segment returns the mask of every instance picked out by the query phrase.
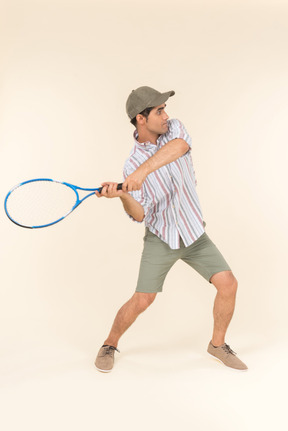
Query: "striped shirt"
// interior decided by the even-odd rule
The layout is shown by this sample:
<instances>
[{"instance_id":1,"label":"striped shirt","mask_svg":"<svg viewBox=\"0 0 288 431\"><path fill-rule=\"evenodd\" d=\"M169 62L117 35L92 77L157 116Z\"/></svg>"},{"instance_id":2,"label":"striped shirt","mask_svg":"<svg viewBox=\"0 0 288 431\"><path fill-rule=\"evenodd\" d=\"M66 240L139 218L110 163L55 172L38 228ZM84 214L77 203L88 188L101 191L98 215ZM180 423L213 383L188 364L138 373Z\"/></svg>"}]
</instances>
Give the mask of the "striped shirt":
<instances>
[{"instance_id":1,"label":"striped shirt","mask_svg":"<svg viewBox=\"0 0 288 431\"><path fill-rule=\"evenodd\" d=\"M186 141L190 148L185 154L173 162L162 167L147 176L140 190L129 192L135 200L141 204L144 210L144 218L146 227L163 241L168 244L171 249L180 249L180 236L186 247L190 245L195 241L205 232L204 227L202 213L196 189L197 182L195 176L191 155L191 139L182 123L176 119L172 119L168 121L168 131L159 137L156 145L149 142L141 143L137 142L138 134L136 129L134 133L134 138L135 144L128 158L125 163L123 173L124 179L131 174L142 164L153 155L168 142L176 138L180 138Z\"/></svg>"}]
</instances>

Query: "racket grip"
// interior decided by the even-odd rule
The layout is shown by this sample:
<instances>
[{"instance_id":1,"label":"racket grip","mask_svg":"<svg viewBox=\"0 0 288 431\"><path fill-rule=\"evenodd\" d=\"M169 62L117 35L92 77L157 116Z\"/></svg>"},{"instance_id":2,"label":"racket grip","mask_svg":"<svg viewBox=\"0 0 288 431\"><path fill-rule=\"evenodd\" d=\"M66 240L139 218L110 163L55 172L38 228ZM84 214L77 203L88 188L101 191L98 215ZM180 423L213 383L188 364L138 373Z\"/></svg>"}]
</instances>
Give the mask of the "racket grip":
<instances>
[{"instance_id":1,"label":"racket grip","mask_svg":"<svg viewBox=\"0 0 288 431\"><path fill-rule=\"evenodd\" d=\"M122 187L123 183L119 183L117 186L117 190L122 190ZM100 187L98 190L99 194L100 192L101 194L103 187Z\"/></svg>"}]
</instances>

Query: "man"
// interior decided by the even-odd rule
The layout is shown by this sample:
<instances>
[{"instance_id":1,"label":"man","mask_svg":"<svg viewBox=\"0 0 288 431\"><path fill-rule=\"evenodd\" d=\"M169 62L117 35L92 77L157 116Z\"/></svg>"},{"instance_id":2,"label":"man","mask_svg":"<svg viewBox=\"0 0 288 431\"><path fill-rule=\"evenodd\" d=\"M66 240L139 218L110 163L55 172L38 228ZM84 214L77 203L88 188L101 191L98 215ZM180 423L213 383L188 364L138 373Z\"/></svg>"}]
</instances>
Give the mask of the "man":
<instances>
[{"instance_id":1,"label":"man","mask_svg":"<svg viewBox=\"0 0 288 431\"><path fill-rule=\"evenodd\" d=\"M215 245L210 239L204 229L205 225L196 191L196 182L191 155L191 139L180 120L170 120L165 110L168 98L174 95L174 91L161 93L152 88L145 86L132 91L127 100L126 110L131 122L136 128L134 135L134 146L124 166L124 182L121 190L117 191L117 183L105 182L101 194L96 192L97 197L120 198L124 209L131 218L137 222L145 221L146 228L143 251L136 290L132 297L121 307L116 316L110 332L98 354L95 363L98 371L107 372L112 370L114 362L114 354L121 336L144 310L153 302L158 292L162 291L164 280L168 272L177 260L181 259L192 267L217 289L213 312L214 320L214 328L212 338L208 346L208 353L215 357L228 367L239 370L246 370L247 366L242 362L225 342L225 335L234 311L237 286L237 281L227 263Z\"/></svg>"}]
</instances>

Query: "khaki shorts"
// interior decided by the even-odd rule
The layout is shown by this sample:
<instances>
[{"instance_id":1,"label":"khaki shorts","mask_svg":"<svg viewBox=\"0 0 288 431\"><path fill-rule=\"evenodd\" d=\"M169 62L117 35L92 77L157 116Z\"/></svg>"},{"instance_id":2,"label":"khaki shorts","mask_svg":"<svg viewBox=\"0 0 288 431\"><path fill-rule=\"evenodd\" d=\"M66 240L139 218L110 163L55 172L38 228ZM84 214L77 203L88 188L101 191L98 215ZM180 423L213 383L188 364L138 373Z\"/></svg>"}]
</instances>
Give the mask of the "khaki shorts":
<instances>
[{"instance_id":1,"label":"khaki shorts","mask_svg":"<svg viewBox=\"0 0 288 431\"><path fill-rule=\"evenodd\" d=\"M153 293L162 291L164 281L167 274L177 260L181 259L194 269L210 283L210 278L216 273L223 271L231 270L229 266L220 252L215 245L210 239L205 231L192 245L185 247L182 241L179 249L173 250L164 242L146 228L146 232L144 238L144 247L141 260L139 274L136 291L141 292Z\"/></svg>"}]
</instances>

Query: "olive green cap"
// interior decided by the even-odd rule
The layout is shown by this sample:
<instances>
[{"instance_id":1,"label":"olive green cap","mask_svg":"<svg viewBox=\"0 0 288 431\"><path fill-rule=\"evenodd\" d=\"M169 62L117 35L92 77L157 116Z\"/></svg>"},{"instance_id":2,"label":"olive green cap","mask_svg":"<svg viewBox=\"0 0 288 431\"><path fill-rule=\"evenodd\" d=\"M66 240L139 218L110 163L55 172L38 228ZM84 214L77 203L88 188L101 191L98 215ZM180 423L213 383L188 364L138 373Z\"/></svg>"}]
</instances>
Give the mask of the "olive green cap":
<instances>
[{"instance_id":1,"label":"olive green cap","mask_svg":"<svg viewBox=\"0 0 288 431\"><path fill-rule=\"evenodd\" d=\"M167 99L175 94L174 90L163 93L161 93L154 89L150 87L146 86L142 86L131 92L127 100L126 105L126 111L130 119L133 119L138 114L147 108L154 107L158 106L164 103Z\"/></svg>"}]
</instances>

